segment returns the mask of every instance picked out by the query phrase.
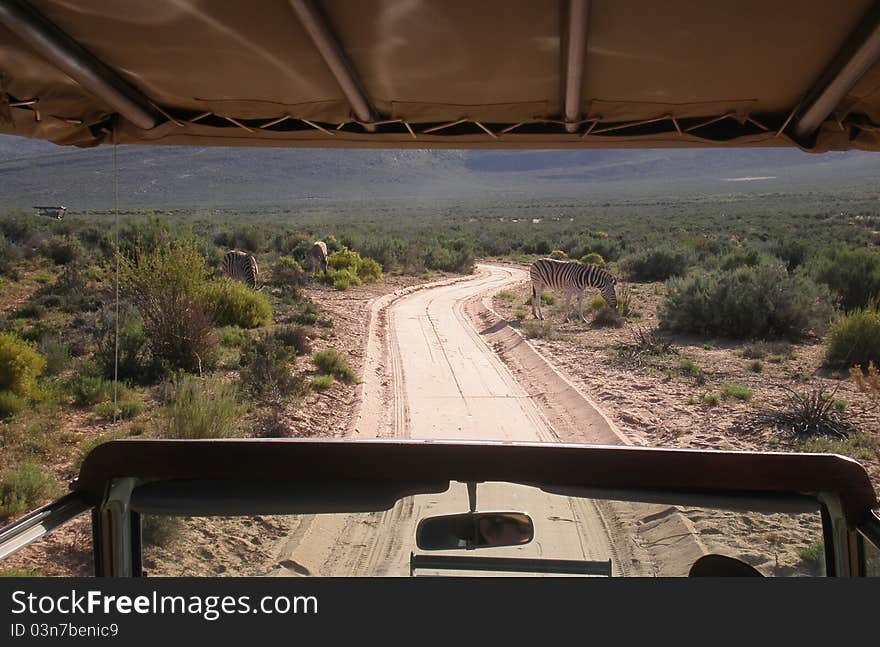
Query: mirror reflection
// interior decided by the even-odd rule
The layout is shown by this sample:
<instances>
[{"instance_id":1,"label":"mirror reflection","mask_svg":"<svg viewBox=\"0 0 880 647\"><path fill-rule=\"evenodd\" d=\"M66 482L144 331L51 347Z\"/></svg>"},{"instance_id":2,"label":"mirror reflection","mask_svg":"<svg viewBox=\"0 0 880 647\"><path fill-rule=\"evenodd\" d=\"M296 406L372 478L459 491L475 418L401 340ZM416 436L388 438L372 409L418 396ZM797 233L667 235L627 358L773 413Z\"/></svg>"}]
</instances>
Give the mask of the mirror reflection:
<instances>
[{"instance_id":1,"label":"mirror reflection","mask_svg":"<svg viewBox=\"0 0 880 647\"><path fill-rule=\"evenodd\" d=\"M423 550L445 550L482 548L521 545L529 543L534 538L534 526L530 517L524 513L510 512L488 512L484 513L468 513L425 518L419 524L417 530L417 546Z\"/></svg>"}]
</instances>

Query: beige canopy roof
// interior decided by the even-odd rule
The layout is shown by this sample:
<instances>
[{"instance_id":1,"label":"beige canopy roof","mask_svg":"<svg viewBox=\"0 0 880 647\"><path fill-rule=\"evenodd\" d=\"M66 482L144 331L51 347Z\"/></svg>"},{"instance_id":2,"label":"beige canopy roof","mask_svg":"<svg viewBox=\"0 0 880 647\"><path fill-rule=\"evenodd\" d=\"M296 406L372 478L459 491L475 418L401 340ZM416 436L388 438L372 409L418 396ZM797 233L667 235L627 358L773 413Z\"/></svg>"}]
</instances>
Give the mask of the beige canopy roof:
<instances>
[{"instance_id":1,"label":"beige canopy roof","mask_svg":"<svg viewBox=\"0 0 880 647\"><path fill-rule=\"evenodd\" d=\"M741 0L726 2L631 0L153 0L0 0L0 132L86 147L104 143L189 145L420 148L590 148L736 146L799 146L809 151L880 148L880 2L868 0Z\"/></svg>"}]
</instances>

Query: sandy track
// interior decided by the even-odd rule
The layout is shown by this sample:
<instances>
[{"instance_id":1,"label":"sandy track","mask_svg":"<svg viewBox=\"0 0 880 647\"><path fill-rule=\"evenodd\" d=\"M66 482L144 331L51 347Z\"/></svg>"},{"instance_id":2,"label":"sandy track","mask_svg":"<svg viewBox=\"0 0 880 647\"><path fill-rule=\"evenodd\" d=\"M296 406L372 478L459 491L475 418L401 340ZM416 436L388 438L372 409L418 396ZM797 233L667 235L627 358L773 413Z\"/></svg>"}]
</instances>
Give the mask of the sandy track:
<instances>
[{"instance_id":1,"label":"sandy track","mask_svg":"<svg viewBox=\"0 0 880 647\"><path fill-rule=\"evenodd\" d=\"M555 442L561 438L557 428L566 426L545 416L546 397L530 394L493 349L499 342L492 327L487 331L473 321L483 297L525 279L522 269L480 265L477 275L384 297L373 304L368 347L365 359L362 404L353 427L355 438L403 436L422 439L476 439ZM454 484L446 494L405 498L390 510L382 513L301 516L293 533L278 547L273 574L339 576L380 575L408 575L409 553L414 550L415 524L424 516L467 511L467 496L464 484ZM614 574L650 574L650 556L627 542L616 510L604 503L551 495L523 486L487 483L478 488L478 510L506 509L527 511L535 520L536 540L525 546L475 552L499 556L544 557L613 561ZM579 414L588 416L595 441L623 441L602 415L581 398ZM549 409L551 418L565 412Z\"/></svg>"}]
</instances>

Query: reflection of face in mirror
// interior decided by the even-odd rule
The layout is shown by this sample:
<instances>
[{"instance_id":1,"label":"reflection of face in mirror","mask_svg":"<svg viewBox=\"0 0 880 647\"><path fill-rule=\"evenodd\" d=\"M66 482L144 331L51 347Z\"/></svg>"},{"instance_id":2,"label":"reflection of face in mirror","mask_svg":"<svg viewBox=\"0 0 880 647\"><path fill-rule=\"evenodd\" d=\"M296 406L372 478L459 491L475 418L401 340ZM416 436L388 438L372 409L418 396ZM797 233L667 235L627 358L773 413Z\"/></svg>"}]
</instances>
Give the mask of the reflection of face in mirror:
<instances>
[{"instance_id":1,"label":"reflection of face in mirror","mask_svg":"<svg viewBox=\"0 0 880 647\"><path fill-rule=\"evenodd\" d=\"M479 519L478 524L480 539L480 545L491 546L516 545L527 543L531 540L531 534L529 526L510 516L486 516Z\"/></svg>"}]
</instances>

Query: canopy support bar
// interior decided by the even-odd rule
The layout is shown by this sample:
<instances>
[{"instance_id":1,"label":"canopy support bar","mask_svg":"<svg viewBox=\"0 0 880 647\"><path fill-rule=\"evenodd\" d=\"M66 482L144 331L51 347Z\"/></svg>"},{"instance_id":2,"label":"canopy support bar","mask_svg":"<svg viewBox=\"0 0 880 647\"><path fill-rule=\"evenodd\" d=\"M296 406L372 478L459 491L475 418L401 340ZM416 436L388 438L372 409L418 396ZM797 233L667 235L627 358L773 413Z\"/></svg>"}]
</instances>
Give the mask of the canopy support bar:
<instances>
[{"instance_id":1,"label":"canopy support bar","mask_svg":"<svg viewBox=\"0 0 880 647\"><path fill-rule=\"evenodd\" d=\"M0 22L17 35L42 56L88 91L104 101L114 110L140 128L147 130L155 127L158 122L157 113L153 110L147 97L120 77L117 73L85 49L67 34L29 5L19 0L0 0Z\"/></svg>"},{"instance_id":2,"label":"canopy support bar","mask_svg":"<svg viewBox=\"0 0 880 647\"><path fill-rule=\"evenodd\" d=\"M812 135L825 119L835 110L839 103L870 67L880 60L880 1L877 1L871 8L809 92L803 104L805 108L794 124L793 131L797 138L803 139Z\"/></svg>"},{"instance_id":3,"label":"canopy support bar","mask_svg":"<svg viewBox=\"0 0 880 647\"><path fill-rule=\"evenodd\" d=\"M572 133L576 132L580 125L584 70L585 66L588 22L590 4L589 0L570 0L568 18L568 34L565 66L566 72L565 99L565 128L567 132Z\"/></svg>"},{"instance_id":4,"label":"canopy support bar","mask_svg":"<svg viewBox=\"0 0 880 647\"><path fill-rule=\"evenodd\" d=\"M371 105L351 63L346 56L339 42L332 33L326 21L312 0L289 0L290 4L347 98L357 118L369 132L375 132L375 112Z\"/></svg>"}]
</instances>

